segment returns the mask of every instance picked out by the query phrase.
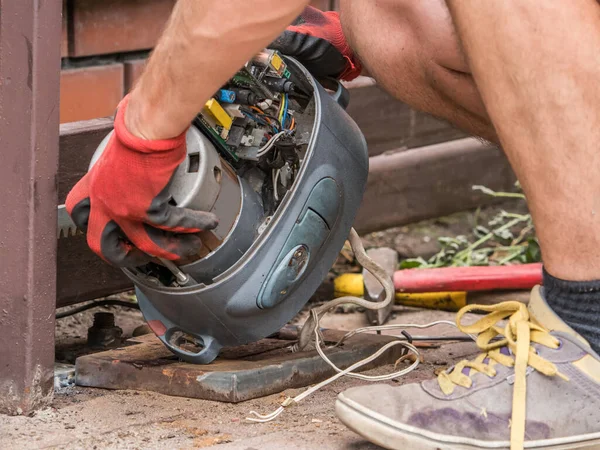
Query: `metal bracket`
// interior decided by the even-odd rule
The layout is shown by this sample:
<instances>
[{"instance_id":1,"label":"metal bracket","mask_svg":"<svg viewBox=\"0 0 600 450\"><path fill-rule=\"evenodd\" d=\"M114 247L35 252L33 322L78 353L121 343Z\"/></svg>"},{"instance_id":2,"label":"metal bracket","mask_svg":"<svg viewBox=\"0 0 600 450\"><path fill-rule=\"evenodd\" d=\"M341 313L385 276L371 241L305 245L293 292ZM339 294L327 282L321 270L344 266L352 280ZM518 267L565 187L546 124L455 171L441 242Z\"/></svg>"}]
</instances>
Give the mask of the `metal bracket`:
<instances>
[{"instance_id":1,"label":"metal bracket","mask_svg":"<svg viewBox=\"0 0 600 450\"><path fill-rule=\"evenodd\" d=\"M381 248L375 248L367 250L367 255L374 261L386 270L390 277L393 277L395 271L398 265L398 255L396 251L390 248L383 247ZM383 287L375 278L371 273L363 269L364 291L364 299L375 302L382 302L385 298L385 292ZM393 301L385 308L377 310L366 310L367 318L371 324L378 325L382 325L386 323L390 315L395 302Z\"/></svg>"}]
</instances>

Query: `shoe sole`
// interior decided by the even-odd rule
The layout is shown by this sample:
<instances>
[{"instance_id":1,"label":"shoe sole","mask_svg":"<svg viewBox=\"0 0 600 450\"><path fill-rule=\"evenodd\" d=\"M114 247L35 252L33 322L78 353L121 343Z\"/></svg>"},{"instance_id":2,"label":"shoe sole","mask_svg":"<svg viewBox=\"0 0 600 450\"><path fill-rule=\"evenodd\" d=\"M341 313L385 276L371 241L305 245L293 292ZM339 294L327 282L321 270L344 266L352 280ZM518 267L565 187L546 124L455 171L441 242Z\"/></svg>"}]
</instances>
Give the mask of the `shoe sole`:
<instances>
[{"instance_id":1,"label":"shoe sole","mask_svg":"<svg viewBox=\"0 0 600 450\"><path fill-rule=\"evenodd\" d=\"M506 442L472 440L472 443L456 442L456 436L437 435L436 437L427 437L418 433L419 429L384 418L346 397L341 393L338 397L335 407L337 417L349 428L369 441L390 450L462 450L495 449L508 450L510 445ZM527 441L524 448L540 450L560 450L585 448L589 450L595 450L600 449L600 432L587 436L584 441L574 442L565 442L565 439L557 439L541 441Z\"/></svg>"}]
</instances>

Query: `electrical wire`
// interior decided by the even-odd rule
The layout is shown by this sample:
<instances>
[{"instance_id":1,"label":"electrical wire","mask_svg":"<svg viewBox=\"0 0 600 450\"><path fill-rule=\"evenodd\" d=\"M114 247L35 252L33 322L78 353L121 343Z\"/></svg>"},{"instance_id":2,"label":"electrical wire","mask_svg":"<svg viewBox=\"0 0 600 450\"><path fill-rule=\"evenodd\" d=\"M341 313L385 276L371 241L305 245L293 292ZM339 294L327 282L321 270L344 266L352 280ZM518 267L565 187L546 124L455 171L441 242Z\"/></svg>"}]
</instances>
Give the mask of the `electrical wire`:
<instances>
[{"instance_id":1,"label":"electrical wire","mask_svg":"<svg viewBox=\"0 0 600 450\"><path fill-rule=\"evenodd\" d=\"M275 173L274 180L274 190L276 194L275 198L278 202L279 199L279 196L277 188L278 184L279 180L280 181L282 170L281 168L277 169L274 169ZM282 183L283 185L283 181L282 179Z\"/></svg>"},{"instance_id":2,"label":"electrical wire","mask_svg":"<svg viewBox=\"0 0 600 450\"><path fill-rule=\"evenodd\" d=\"M253 106L253 105L249 107L251 109L260 114L265 114L263 110L260 108L256 106Z\"/></svg>"},{"instance_id":3,"label":"electrical wire","mask_svg":"<svg viewBox=\"0 0 600 450\"><path fill-rule=\"evenodd\" d=\"M276 128L277 128L277 132L281 131L284 127L283 126L278 118L272 115L265 112L260 108L253 105L248 107L251 110L258 114L259 118L267 122ZM245 107L241 112L248 112Z\"/></svg>"},{"instance_id":4,"label":"electrical wire","mask_svg":"<svg viewBox=\"0 0 600 450\"><path fill-rule=\"evenodd\" d=\"M358 297L350 296L341 297L328 302L321 306L311 309L310 314L299 334L299 342L294 347L295 351L304 350L312 347L311 342L314 338L314 346L323 360L338 373L308 389L294 398L288 397L282 402L281 406L271 413L263 415L251 410L250 415L246 420L260 423L269 422L277 417L288 407L297 403L323 387L344 376L370 381L381 381L394 379L405 375L416 369L420 361L420 354L417 348L409 342L398 339L387 343L371 356L357 362L346 369L342 370L333 363L323 350L320 343L324 340L321 334L320 320L328 311L342 303L352 303L371 310L386 308L395 297L395 289L391 278L382 267L367 256L359 236L354 229L351 229L349 238L350 244L359 263L364 268L372 274L383 287L385 292L385 298L383 302L372 302ZM412 354L415 360L409 367L387 374L374 376L357 373L355 371L376 359L389 349L398 345L404 347L408 352L398 360L396 364ZM371 331L377 331L410 328L427 328L442 324L451 325L456 328L456 324L449 321L438 321L427 324L400 324L365 327L354 330L348 333L337 343L327 348L335 348L354 335ZM470 339L476 339L474 335Z\"/></svg>"},{"instance_id":5,"label":"electrical wire","mask_svg":"<svg viewBox=\"0 0 600 450\"><path fill-rule=\"evenodd\" d=\"M287 120L288 115L289 99L287 94L284 94L283 97L284 104L283 107L283 113L282 117L280 121L284 128Z\"/></svg>"},{"instance_id":6,"label":"electrical wire","mask_svg":"<svg viewBox=\"0 0 600 450\"><path fill-rule=\"evenodd\" d=\"M245 116L258 123L262 125L266 125L266 126L270 125L267 121L246 110L241 110L241 111Z\"/></svg>"},{"instance_id":7,"label":"electrical wire","mask_svg":"<svg viewBox=\"0 0 600 450\"><path fill-rule=\"evenodd\" d=\"M272 169L272 181L273 185L274 199L279 202L279 196L277 186L277 184L279 180L281 172L281 169Z\"/></svg>"},{"instance_id":8,"label":"electrical wire","mask_svg":"<svg viewBox=\"0 0 600 450\"><path fill-rule=\"evenodd\" d=\"M415 324L411 323L405 324L378 325L358 328L347 333L339 342L334 345L334 348L342 344L346 340L354 336L354 335L370 331L378 331L403 330L408 328L425 329L441 325L448 325L454 328L458 328L454 322L445 320L440 320L424 324ZM477 336L469 334L468 335L458 336L425 336L411 337L417 340L476 340Z\"/></svg>"},{"instance_id":9,"label":"electrical wire","mask_svg":"<svg viewBox=\"0 0 600 450\"><path fill-rule=\"evenodd\" d=\"M280 131L284 128L277 118L274 116L270 114L264 113L262 113L262 117L269 120L274 122L274 126Z\"/></svg>"},{"instance_id":10,"label":"electrical wire","mask_svg":"<svg viewBox=\"0 0 600 450\"><path fill-rule=\"evenodd\" d=\"M70 311L58 312L56 314L56 319L61 319L91 309L99 307L114 306L120 306L139 310L140 308L138 303L125 301L114 299L106 299L89 303L73 309L69 310Z\"/></svg>"},{"instance_id":11,"label":"electrical wire","mask_svg":"<svg viewBox=\"0 0 600 450\"><path fill-rule=\"evenodd\" d=\"M285 94L282 94L281 97L279 109L278 114L279 122L283 124L283 122L282 122L285 106Z\"/></svg>"},{"instance_id":12,"label":"electrical wire","mask_svg":"<svg viewBox=\"0 0 600 450\"><path fill-rule=\"evenodd\" d=\"M252 113L246 110L242 110L242 113L247 117L261 125L271 127L272 131L276 133L280 132L281 128L280 124L278 123L277 119L273 118L278 124L274 124L266 119L273 117L265 114L265 117L259 117Z\"/></svg>"},{"instance_id":13,"label":"electrical wire","mask_svg":"<svg viewBox=\"0 0 600 450\"><path fill-rule=\"evenodd\" d=\"M289 133L287 132L289 131L282 131L272 136L269 140L263 147L258 150L257 155L259 157L261 157L265 155L273 148L275 143L283 136Z\"/></svg>"}]
</instances>

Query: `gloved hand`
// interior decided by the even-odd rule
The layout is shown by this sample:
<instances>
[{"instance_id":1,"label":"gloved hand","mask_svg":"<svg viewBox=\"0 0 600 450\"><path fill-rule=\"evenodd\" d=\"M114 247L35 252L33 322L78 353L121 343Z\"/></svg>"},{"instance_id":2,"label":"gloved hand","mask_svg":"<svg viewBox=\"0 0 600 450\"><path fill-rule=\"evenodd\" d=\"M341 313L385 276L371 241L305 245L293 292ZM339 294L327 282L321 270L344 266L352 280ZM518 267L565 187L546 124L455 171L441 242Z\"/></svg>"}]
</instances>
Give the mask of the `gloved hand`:
<instances>
[{"instance_id":1,"label":"gloved hand","mask_svg":"<svg viewBox=\"0 0 600 450\"><path fill-rule=\"evenodd\" d=\"M87 241L90 248L108 262L116 266L127 267L139 266L148 262L155 256L175 260L193 255L202 247L202 241L196 233L216 227L219 222L214 214L181 208L169 203L168 187L173 174L186 155L185 133L173 139L152 141L139 138L130 133L126 128L124 120L128 102L127 96L119 106L115 120L114 133L102 155L90 171L80 180L67 197L66 208L76 225L87 233Z\"/></svg>"},{"instance_id":2,"label":"gloved hand","mask_svg":"<svg viewBox=\"0 0 600 450\"><path fill-rule=\"evenodd\" d=\"M349 81L359 76L362 69L360 62L348 44L342 30L338 12L323 12L308 5L294 24L290 27L271 44L270 48L277 50L286 55L294 57L306 67L316 77L329 77Z\"/></svg>"}]
</instances>

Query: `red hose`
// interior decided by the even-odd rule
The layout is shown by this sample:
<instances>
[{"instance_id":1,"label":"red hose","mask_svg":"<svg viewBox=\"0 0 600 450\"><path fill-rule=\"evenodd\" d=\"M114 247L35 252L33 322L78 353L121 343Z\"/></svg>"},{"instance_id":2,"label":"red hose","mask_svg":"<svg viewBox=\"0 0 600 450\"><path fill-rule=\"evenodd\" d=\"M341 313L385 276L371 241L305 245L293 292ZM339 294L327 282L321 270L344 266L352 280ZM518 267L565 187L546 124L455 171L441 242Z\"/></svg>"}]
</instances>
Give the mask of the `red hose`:
<instances>
[{"instance_id":1,"label":"red hose","mask_svg":"<svg viewBox=\"0 0 600 450\"><path fill-rule=\"evenodd\" d=\"M411 269L396 271L394 275L394 283L397 292L432 292L465 291L512 290L530 289L537 285L542 283L542 263L531 264L502 266L489 266L457 267L426 269Z\"/></svg>"}]
</instances>

